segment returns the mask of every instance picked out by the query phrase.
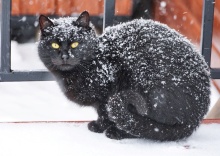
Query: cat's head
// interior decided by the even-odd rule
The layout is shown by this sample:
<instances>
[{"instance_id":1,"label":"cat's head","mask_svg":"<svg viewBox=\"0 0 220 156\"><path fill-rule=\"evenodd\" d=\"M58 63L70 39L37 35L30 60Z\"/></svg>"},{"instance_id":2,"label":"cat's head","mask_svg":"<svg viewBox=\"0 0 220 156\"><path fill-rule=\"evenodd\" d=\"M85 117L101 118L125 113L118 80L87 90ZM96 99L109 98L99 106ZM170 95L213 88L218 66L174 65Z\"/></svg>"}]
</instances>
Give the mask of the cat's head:
<instances>
[{"instance_id":1,"label":"cat's head","mask_svg":"<svg viewBox=\"0 0 220 156\"><path fill-rule=\"evenodd\" d=\"M83 62L86 62L94 57L94 53L97 47L97 41L95 32L92 28L92 26L90 23L90 17L88 12L84 11L78 18L70 17L61 18L52 20L42 14L39 18L39 23L41 32L41 36L40 41L38 47L39 55L41 59L47 68L52 71L55 70L66 71L74 69L78 65Z\"/></svg>"}]
</instances>

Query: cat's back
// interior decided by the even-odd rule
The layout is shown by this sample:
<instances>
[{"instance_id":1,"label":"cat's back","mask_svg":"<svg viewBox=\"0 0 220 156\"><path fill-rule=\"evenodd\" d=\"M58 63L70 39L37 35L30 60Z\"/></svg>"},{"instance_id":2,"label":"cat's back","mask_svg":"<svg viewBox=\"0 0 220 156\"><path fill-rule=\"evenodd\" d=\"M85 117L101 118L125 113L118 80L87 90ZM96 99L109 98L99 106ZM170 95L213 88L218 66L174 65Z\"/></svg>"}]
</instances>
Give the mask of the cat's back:
<instances>
[{"instance_id":1,"label":"cat's back","mask_svg":"<svg viewBox=\"0 0 220 156\"><path fill-rule=\"evenodd\" d=\"M192 46L189 40L188 40L182 35L173 29L170 28L166 25L159 22L148 19L149 20L141 19L136 19L129 22L122 23L111 27L107 27L102 35L99 37L100 41L100 47L104 52L109 49L119 53L123 52L124 53L132 51L140 51L141 48L144 48L144 53L150 57L151 54L159 53L163 52L163 55L179 54L181 49L186 48L180 52L183 54L187 53L191 50Z\"/></svg>"},{"instance_id":2,"label":"cat's back","mask_svg":"<svg viewBox=\"0 0 220 156\"><path fill-rule=\"evenodd\" d=\"M171 79L177 75L182 75L183 77L188 79L193 78L199 78L201 75L207 77L209 76L209 70L204 60L196 48L192 45L188 39L175 30L170 28L166 25L152 20L138 19L132 21L124 23L111 27L107 27L103 35L99 37L100 41L100 48L105 54L112 55L112 57L117 56L122 59L125 65L133 70L138 70L143 68L143 70L152 73L151 75L152 79L162 79L166 77L170 77ZM143 73L142 69L139 74Z\"/></svg>"},{"instance_id":3,"label":"cat's back","mask_svg":"<svg viewBox=\"0 0 220 156\"><path fill-rule=\"evenodd\" d=\"M183 36L181 35L173 29L169 28L167 25L148 19L149 20L143 19L136 19L129 22L120 23L120 24L111 27L107 27L104 32L104 34L100 37L104 40L103 41L107 40L110 41L120 41L121 39L121 42L132 42L130 41L138 42L143 41L141 42L146 42L146 41L158 38L171 37L172 37L174 41L177 37L178 38Z\"/></svg>"}]
</instances>

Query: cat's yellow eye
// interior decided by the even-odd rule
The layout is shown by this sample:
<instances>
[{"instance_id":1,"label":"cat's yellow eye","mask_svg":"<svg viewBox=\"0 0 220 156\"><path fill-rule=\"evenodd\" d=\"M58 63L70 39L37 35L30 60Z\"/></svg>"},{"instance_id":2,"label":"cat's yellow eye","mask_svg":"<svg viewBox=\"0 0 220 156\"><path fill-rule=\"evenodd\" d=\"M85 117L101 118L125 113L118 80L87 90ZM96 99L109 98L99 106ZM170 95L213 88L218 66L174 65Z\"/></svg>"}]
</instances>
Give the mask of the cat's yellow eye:
<instances>
[{"instance_id":1,"label":"cat's yellow eye","mask_svg":"<svg viewBox=\"0 0 220 156\"><path fill-rule=\"evenodd\" d=\"M80 44L78 42L74 42L71 44L71 48L75 48Z\"/></svg>"},{"instance_id":2,"label":"cat's yellow eye","mask_svg":"<svg viewBox=\"0 0 220 156\"><path fill-rule=\"evenodd\" d=\"M53 43L51 44L52 48L57 49L60 47L59 44L55 43Z\"/></svg>"}]
</instances>

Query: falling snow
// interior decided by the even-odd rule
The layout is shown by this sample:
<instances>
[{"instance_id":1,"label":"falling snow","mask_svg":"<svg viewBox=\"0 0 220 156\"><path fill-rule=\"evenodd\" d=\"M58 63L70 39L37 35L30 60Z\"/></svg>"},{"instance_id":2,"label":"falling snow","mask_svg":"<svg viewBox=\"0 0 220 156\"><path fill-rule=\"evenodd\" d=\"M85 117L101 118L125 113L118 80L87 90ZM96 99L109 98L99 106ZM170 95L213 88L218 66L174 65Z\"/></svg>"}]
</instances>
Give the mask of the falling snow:
<instances>
[{"instance_id":1,"label":"falling snow","mask_svg":"<svg viewBox=\"0 0 220 156\"><path fill-rule=\"evenodd\" d=\"M156 132L159 132L159 129L158 128L154 128L155 133Z\"/></svg>"}]
</instances>

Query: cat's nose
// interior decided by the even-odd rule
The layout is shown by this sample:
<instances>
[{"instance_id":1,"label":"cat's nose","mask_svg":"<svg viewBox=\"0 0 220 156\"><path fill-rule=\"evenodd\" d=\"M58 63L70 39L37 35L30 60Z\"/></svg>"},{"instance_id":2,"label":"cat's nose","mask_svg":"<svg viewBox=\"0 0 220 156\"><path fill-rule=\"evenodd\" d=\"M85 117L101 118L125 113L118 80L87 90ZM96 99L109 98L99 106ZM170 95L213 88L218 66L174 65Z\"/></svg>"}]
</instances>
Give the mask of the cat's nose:
<instances>
[{"instance_id":1,"label":"cat's nose","mask_svg":"<svg viewBox=\"0 0 220 156\"><path fill-rule=\"evenodd\" d=\"M63 53L62 58L64 61L68 61L66 60L70 57L68 55L64 54Z\"/></svg>"}]
</instances>

